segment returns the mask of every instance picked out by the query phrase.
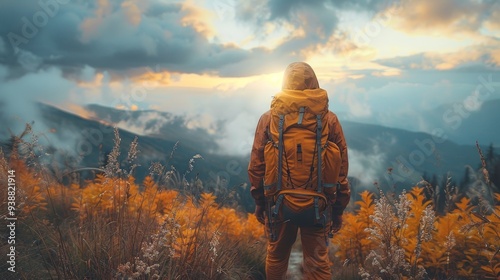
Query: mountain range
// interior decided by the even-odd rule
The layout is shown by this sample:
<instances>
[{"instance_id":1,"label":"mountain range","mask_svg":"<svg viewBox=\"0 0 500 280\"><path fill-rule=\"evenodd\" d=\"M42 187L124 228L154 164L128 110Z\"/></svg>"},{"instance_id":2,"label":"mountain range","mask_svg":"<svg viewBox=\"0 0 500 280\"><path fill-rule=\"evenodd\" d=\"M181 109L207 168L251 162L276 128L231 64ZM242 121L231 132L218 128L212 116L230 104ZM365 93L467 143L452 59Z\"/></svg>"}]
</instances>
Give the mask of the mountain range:
<instances>
[{"instance_id":1,"label":"mountain range","mask_svg":"<svg viewBox=\"0 0 500 280\"><path fill-rule=\"evenodd\" d=\"M85 108L88 113L86 117L48 105L39 103L40 117L34 123L41 123L51 131L47 138L49 147L47 151L55 151L64 147L76 160L78 167L96 167L105 163L106 157L114 145L113 126L118 127L121 140L120 146L121 158L125 160L130 144L138 136L139 150L137 161L139 165L134 174L139 181L147 175L152 162L161 162L167 166L173 166L181 174L187 174L188 181L199 177L206 188L224 187L235 191L244 204L243 208L251 210L252 205L247 186L248 182L246 170L249 159L250 145L247 153L242 155L227 155L219 153L220 145L216 140L217 135L205 129L189 127L185 117L152 110L142 111L127 111L96 105L89 105ZM372 187L375 183L383 187L395 186L407 189L422 180L423 175L450 176L459 182L466 166L479 167L480 160L474 139L481 139L483 150L491 143L498 144L500 136L493 123L500 111L500 99L484 105L480 110L463 119L457 129L438 125L445 120L435 117L444 115L438 109L433 113L428 113L425 117L433 120L437 127L444 128L432 134L346 120L341 122L349 148L350 176L356 190ZM204 158L193 159L198 154ZM190 164L194 166L191 173Z\"/></svg>"},{"instance_id":2,"label":"mountain range","mask_svg":"<svg viewBox=\"0 0 500 280\"><path fill-rule=\"evenodd\" d=\"M500 135L497 122L500 118L500 99L492 99L481 102L471 102L451 103L438 106L432 109L424 110L416 112L410 109L404 111L398 110L398 112L374 112L368 116L364 117L357 117L340 109L338 113L340 119L353 121L370 124L375 124L389 127L398 128L410 131L431 133L436 130L441 131L449 139L457 144L472 145L477 141L482 144L486 145L493 144L500 147Z\"/></svg>"}]
</instances>

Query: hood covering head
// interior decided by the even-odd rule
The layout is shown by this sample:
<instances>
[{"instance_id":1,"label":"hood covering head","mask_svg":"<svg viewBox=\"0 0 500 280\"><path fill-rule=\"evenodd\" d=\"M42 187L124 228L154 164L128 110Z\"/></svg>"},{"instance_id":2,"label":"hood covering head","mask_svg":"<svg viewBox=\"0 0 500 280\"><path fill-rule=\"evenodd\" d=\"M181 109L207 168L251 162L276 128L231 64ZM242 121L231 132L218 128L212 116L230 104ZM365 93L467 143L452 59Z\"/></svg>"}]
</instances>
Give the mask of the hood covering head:
<instances>
[{"instance_id":1,"label":"hood covering head","mask_svg":"<svg viewBox=\"0 0 500 280\"><path fill-rule=\"evenodd\" d=\"M284 73L283 81L282 85L282 89L295 90L315 89L319 88L319 84L316 76L314 71L311 66L304 62L294 62L289 64Z\"/></svg>"}]
</instances>

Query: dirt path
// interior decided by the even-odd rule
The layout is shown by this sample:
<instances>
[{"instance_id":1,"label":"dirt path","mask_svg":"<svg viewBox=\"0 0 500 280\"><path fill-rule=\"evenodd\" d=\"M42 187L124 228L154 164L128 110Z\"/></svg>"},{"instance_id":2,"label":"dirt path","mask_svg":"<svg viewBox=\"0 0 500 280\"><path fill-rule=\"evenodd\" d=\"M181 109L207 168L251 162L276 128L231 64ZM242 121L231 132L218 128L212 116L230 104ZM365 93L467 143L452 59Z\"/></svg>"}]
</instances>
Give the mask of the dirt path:
<instances>
[{"instance_id":1,"label":"dirt path","mask_svg":"<svg viewBox=\"0 0 500 280\"><path fill-rule=\"evenodd\" d=\"M287 275L287 280L301 280L302 278L301 268L302 262L302 256L303 258L302 252L300 246L298 246L294 245L294 246L291 253L289 261L289 265Z\"/></svg>"}]
</instances>

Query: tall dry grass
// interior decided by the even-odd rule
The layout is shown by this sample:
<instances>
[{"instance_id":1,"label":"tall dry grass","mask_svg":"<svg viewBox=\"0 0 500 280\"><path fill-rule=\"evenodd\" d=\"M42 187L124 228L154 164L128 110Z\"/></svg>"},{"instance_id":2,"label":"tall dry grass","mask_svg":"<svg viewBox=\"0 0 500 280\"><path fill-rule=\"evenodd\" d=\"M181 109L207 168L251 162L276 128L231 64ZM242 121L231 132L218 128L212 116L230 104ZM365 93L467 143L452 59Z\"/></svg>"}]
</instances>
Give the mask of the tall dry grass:
<instances>
[{"instance_id":1,"label":"tall dry grass","mask_svg":"<svg viewBox=\"0 0 500 280\"><path fill-rule=\"evenodd\" d=\"M263 236L263 228L251 214L243 213L216 201L225 201L212 193L204 192L205 188L200 180L189 180L189 173L200 156L196 155L189 161L190 169L184 174L159 163L152 163L148 177L138 184L133 176L138 149L138 140L133 141L126 156L119 153L120 135L115 132L115 147L108 156L106 165L96 169L95 179L81 183L62 184L55 171L37 159L36 138L24 143L22 138L30 135L29 125L25 134L13 139L11 148L6 155L0 149L0 181L6 181L7 170L16 169L17 193L16 199L18 223L16 229L17 279L263 279L266 240ZM482 162L482 169L475 173L469 193L460 193L447 181L445 188L445 212L438 214L436 192L426 181L399 195L363 191L355 211L344 213L344 227L334 237L331 247L332 268L335 279L498 279L500 275L500 194L493 192ZM5 217L7 208L6 189L0 188L0 216ZM5 261L0 266L0 279L11 279ZM7 252L8 244L2 242L0 248L1 252Z\"/></svg>"},{"instance_id":2,"label":"tall dry grass","mask_svg":"<svg viewBox=\"0 0 500 280\"><path fill-rule=\"evenodd\" d=\"M23 279L257 279L262 279L264 250L263 229L253 215L239 212L232 208L219 206L213 194L204 192L199 196L193 196L190 187L202 187L200 180L189 182L186 174L181 175L173 169L167 169L157 162L149 175L139 185L133 176L138 149L137 139L133 141L126 156L127 170L121 164L119 133L115 130L115 146L108 156L106 166L96 169L95 178L81 185L77 183L63 185L44 164L37 164L36 158L28 159L25 155L36 155L32 150L27 153L18 152L25 144L21 138L15 139L9 155L0 154L0 176L4 176L8 169L16 169L19 226L16 237L18 241L16 248L18 255L16 278ZM1 214L5 215L7 194L2 193ZM3 263L0 272L3 280L11 276ZM195 155L189 162L191 171L200 155ZM6 244L2 243L1 250L6 252ZM27 161L34 164L28 167Z\"/></svg>"},{"instance_id":3,"label":"tall dry grass","mask_svg":"<svg viewBox=\"0 0 500 280\"><path fill-rule=\"evenodd\" d=\"M448 212L437 216L433 203L434 198L426 195L426 188L415 186L410 192L395 196L380 193L378 198L368 191L361 192L361 200L356 202L358 209L353 213L345 213L344 218L344 226L335 238L333 247L335 264L333 269L337 279L500 279L500 193L494 193L494 201L488 205L485 199L480 203L475 203L464 194L450 192Z\"/></svg>"}]
</instances>

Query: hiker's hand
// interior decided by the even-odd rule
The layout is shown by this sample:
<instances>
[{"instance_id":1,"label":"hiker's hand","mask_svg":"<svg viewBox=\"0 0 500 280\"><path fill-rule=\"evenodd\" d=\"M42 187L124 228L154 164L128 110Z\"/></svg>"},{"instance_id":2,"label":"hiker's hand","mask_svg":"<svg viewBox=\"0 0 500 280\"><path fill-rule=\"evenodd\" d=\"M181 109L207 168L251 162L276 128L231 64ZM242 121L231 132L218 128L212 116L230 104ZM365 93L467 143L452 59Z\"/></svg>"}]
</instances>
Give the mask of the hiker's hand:
<instances>
[{"instance_id":1,"label":"hiker's hand","mask_svg":"<svg viewBox=\"0 0 500 280\"><path fill-rule=\"evenodd\" d=\"M331 233L336 233L341 229L343 221L342 215L334 215L332 218L332 224Z\"/></svg>"},{"instance_id":2,"label":"hiker's hand","mask_svg":"<svg viewBox=\"0 0 500 280\"><path fill-rule=\"evenodd\" d=\"M264 206L256 205L254 214L259 222L259 223L264 224L265 222L264 210Z\"/></svg>"}]
</instances>

